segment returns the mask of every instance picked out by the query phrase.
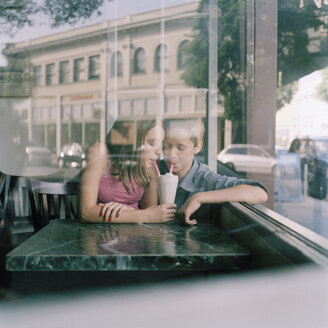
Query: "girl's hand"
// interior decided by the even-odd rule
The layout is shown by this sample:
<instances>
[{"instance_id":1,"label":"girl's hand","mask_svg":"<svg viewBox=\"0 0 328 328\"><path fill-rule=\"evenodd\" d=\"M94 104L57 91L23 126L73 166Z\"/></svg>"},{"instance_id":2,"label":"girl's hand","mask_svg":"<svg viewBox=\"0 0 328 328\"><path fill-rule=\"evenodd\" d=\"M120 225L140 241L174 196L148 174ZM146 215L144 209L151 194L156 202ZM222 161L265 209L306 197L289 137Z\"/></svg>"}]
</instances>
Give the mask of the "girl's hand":
<instances>
[{"instance_id":1,"label":"girl's hand","mask_svg":"<svg viewBox=\"0 0 328 328\"><path fill-rule=\"evenodd\" d=\"M152 206L144 210L147 212L147 218L144 222L153 223L159 223L171 221L175 218L176 209L176 204L171 203L173 204L163 204L156 206Z\"/></svg>"},{"instance_id":2,"label":"girl's hand","mask_svg":"<svg viewBox=\"0 0 328 328\"><path fill-rule=\"evenodd\" d=\"M103 217L103 221L105 222L109 221L110 223L114 217L115 218L119 217L120 213L121 213L126 210L134 210L134 208L117 202L109 202L105 204L99 203L98 205L102 206L100 213L100 217L101 215Z\"/></svg>"}]
</instances>

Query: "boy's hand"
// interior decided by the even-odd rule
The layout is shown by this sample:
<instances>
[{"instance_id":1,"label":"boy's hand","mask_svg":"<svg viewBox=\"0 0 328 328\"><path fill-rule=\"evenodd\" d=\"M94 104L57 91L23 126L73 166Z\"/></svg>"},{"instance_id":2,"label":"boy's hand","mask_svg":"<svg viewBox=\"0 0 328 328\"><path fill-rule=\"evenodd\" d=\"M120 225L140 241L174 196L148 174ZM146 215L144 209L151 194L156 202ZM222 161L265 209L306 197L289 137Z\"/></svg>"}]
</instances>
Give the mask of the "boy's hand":
<instances>
[{"instance_id":1,"label":"boy's hand","mask_svg":"<svg viewBox=\"0 0 328 328\"><path fill-rule=\"evenodd\" d=\"M201 205L201 203L197 196L197 194L195 194L187 200L179 210L178 212L178 217L182 217L179 214L183 214L183 223L189 225L193 225L197 224L197 221L195 219L191 220L190 221L190 216L195 212L198 210Z\"/></svg>"}]
</instances>

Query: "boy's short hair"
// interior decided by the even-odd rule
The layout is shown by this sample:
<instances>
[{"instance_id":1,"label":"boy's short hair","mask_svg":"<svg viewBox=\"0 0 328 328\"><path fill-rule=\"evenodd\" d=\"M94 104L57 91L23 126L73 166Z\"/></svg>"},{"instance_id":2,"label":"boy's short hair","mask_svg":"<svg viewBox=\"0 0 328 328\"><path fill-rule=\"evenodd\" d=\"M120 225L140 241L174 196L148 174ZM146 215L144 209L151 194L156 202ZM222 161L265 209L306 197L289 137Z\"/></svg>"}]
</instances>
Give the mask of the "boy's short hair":
<instances>
[{"instance_id":1,"label":"boy's short hair","mask_svg":"<svg viewBox=\"0 0 328 328\"><path fill-rule=\"evenodd\" d=\"M195 147L201 142L203 141L204 134L205 130L204 125L200 119L191 119L187 118L189 119L171 119L165 120L164 125L165 132L173 128L182 129L188 133L192 142Z\"/></svg>"}]
</instances>

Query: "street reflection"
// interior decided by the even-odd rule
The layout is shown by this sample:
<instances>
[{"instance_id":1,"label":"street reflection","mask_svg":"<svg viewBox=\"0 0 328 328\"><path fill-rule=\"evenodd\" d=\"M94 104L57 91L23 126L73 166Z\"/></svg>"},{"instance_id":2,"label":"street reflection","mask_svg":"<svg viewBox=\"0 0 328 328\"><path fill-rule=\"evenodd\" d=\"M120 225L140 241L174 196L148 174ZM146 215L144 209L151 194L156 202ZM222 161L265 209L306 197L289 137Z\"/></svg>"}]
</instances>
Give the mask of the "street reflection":
<instances>
[{"instance_id":1,"label":"street reflection","mask_svg":"<svg viewBox=\"0 0 328 328\"><path fill-rule=\"evenodd\" d=\"M81 242L86 254L103 254L122 255L127 254L131 255L140 254L176 255L193 254L197 253L201 247L197 235L197 227L180 227L175 224L145 225L121 224L113 224L109 225L101 225L101 229L95 227L93 232L89 229L81 230Z\"/></svg>"}]
</instances>

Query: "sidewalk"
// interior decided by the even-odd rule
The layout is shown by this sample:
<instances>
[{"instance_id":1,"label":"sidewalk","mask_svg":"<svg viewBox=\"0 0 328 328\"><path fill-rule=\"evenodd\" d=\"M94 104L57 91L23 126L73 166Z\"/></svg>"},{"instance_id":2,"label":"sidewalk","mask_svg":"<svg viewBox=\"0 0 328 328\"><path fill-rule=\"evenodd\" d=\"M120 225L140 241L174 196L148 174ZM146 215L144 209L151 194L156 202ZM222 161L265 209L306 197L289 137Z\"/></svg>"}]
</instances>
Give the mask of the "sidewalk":
<instances>
[{"instance_id":1,"label":"sidewalk","mask_svg":"<svg viewBox=\"0 0 328 328\"><path fill-rule=\"evenodd\" d=\"M328 238L328 199L321 200L310 197L312 196L303 195L303 198L301 202L275 202L274 211L282 215L291 220L296 222L325 237Z\"/></svg>"}]
</instances>

